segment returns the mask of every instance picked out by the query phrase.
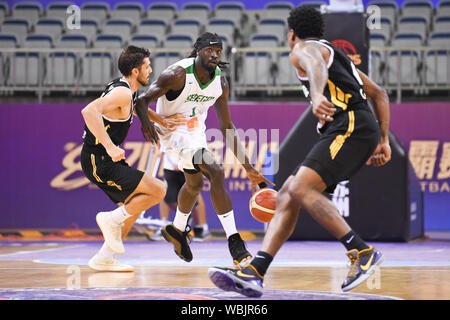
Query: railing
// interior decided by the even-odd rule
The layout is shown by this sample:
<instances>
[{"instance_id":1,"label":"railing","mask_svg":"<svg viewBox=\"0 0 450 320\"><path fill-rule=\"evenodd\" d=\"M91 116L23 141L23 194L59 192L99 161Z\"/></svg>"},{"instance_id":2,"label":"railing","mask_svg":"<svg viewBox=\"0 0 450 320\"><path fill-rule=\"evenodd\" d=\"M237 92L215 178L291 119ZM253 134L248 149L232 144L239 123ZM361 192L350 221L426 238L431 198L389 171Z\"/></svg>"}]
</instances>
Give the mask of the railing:
<instances>
[{"instance_id":1,"label":"railing","mask_svg":"<svg viewBox=\"0 0 450 320\"><path fill-rule=\"evenodd\" d=\"M120 76L116 63L122 49L21 49L0 49L0 95L11 95L17 92L35 92L40 103L44 95L52 92L65 91L70 92L74 95L83 95L90 91L101 91L112 78ZM446 91L450 89L450 48L425 47L415 48L372 48L370 60L371 78L390 92L395 92L399 103L404 92L411 91L415 94L426 94L434 90ZM287 92L300 90L301 86L289 61L289 48L233 48L224 60L230 61L230 66L225 72L230 78L231 100L237 100L251 93L262 94L270 96L280 96ZM188 55L191 49L151 49L151 57L153 72L150 80L153 81L170 64Z\"/></svg>"},{"instance_id":2,"label":"railing","mask_svg":"<svg viewBox=\"0 0 450 320\"><path fill-rule=\"evenodd\" d=\"M450 90L450 47L429 47L409 48L388 47L384 48L371 48L369 60L369 76L390 93L395 92L397 102L401 101L402 93L410 91L418 95L424 95L434 90L443 91ZM246 94L251 91L267 91L276 94L299 89L299 83L294 70L289 61L289 48L272 49L266 48L234 48L233 53L233 64L237 66L232 74L233 92L237 96Z\"/></svg>"}]
</instances>

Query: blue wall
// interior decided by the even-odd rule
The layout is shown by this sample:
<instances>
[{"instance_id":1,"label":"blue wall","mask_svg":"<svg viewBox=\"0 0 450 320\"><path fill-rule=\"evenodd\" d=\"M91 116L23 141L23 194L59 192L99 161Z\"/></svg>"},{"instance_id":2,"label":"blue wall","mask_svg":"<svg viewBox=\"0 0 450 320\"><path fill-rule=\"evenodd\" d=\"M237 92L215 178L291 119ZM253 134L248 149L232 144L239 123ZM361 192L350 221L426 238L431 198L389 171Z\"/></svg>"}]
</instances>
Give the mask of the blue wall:
<instances>
[{"instance_id":1,"label":"blue wall","mask_svg":"<svg viewBox=\"0 0 450 320\"><path fill-rule=\"evenodd\" d=\"M172 2L177 4L180 10L185 3L196 2L202 2L202 0L175 0L169 1L159 0L134 0L130 1L118 0L108 0L106 1L102 1L110 4L112 10L117 3L128 2L141 2L146 10L150 4L156 2ZM266 3L273 2L286 2L281 0L246 0L242 1L245 5L245 9L263 9ZM50 3L57 1L55 0L41 0L39 1L45 8ZM94 0L72 0L73 3L81 6L84 2L91 2ZM212 8L214 8L218 2L222 2L225 0L211 0L205 1L210 3ZM23 1L5 0L11 9L14 4ZM293 5L298 5L305 1L300 0L295 1L290 1ZM406 0L396 0L396 1L400 8ZM433 5L436 7L440 0L432 0ZM363 4L367 5L371 0L363 0Z\"/></svg>"}]
</instances>

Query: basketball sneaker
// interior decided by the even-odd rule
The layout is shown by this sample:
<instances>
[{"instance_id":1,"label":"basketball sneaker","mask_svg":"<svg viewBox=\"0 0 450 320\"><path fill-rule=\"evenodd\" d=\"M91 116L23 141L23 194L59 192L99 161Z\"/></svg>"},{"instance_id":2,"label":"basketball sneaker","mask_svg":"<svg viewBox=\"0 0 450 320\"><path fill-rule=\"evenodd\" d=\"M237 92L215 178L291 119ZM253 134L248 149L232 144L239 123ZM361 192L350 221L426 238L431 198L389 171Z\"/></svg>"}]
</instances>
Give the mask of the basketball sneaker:
<instances>
[{"instance_id":1,"label":"basketball sneaker","mask_svg":"<svg viewBox=\"0 0 450 320\"><path fill-rule=\"evenodd\" d=\"M88 265L92 270L98 271L102 271L125 272L131 272L135 271L133 266L122 263L114 256L111 258L102 258L97 254L89 260Z\"/></svg>"},{"instance_id":2,"label":"basketball sneaker","mask_svg":"<svg viewBox=\"0 0 450 320\"><path fill-rule=\"evenodd\" d=\"M195 227L193 228L194 234L193 241L198 241L200 242L211 239L212 237L210 231L202 227Z\"/></svg>"},{"instance_id":3,"label":"basketball sneaker","mask_svg":"<svg viewBox=\"0 0 450 320\"><path fill-rule=\"evenodd\" d=\"M215 285L220 289L227 291L233 291L248 297L261 297L263 293L263 278L251 264L248 264L248 266L244 268L231 268L213 267L208 269L208 276L213 283Z\"/></svg>"},{"instance_id":4,"label":"basketball sneaker","mask_svg":"<svg viewBox=\"0 0 450 320\"><path fill-rule=\"evenodd\" d=\"M118 254L123 254L125 251L122 240L121 231L122 225L115 222L112 218L109 212L99 212L96 217L97 224L100 228L103 235L105 241L111 250Z\"/></svg>"},{"instance_id":5,"label":"basketball sneaker","mask_svg":"<svg viewBox=\"0 0 450 320\"><path fill-rule=\"evenodd\" d=\"M164 237L162 235L161 229L156 230L153 234L147 234L147 238L152 241L160 241L164 240Z\"/></svg>"},{"instance_id":6,"label":"basketball sneaker","mask_svg":"<svg viewBox=\"0 0 450 320\"><path fill-rule=\"evenodd\" d=\"M350 250L346 253L350 260L350 269L346 278L343 283L341 287L344 292L348 291L354 288L366 280L376 269L384 260L383 254L379 251L374 250L373 246L370 246L369 248L359 251L355 249Z\"/></svg>"},{"instance_id":7,"label":"basketball sneaker","mask_svg":"<svg viewBox=\"0 0 450 320\"><path fill-rule=\"evenodd\" d=\"M188 224L184 232L179 230L172 224L169 224L164 226L161 230L162 235L166 240L174 245L174 250L177 255L183 260L187 262L192 261L193 257L188 243L188 239L190 242L190 235L189 237L190 228Z\"/></svg>"},{"instance_id":8,"label":"basketball sneaker","mask_svg":"<svg viewBox=\"0 0 450 320\"><path fill-rule=\"evenodd\" d=\"M228 238L228 245L230 253L233 259L234 264L241 267L247 266L252 257L251 253L248 251L245 243L242 239L239 233L235 233Z\"/></svg>"}]
</instances>

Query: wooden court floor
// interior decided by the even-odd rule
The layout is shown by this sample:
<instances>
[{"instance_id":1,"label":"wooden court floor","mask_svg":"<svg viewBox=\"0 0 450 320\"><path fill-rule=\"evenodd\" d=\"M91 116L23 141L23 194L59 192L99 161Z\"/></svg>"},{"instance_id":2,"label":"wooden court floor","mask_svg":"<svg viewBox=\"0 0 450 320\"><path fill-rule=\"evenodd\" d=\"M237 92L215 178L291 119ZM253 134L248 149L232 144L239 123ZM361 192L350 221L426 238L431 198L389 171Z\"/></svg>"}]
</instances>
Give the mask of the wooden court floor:
<instances>
[{"instance_id":1,"label":"wooden court floor","mask_svg":"<svg viewBox=\"0 0 450 320\"><path fill-rule=\"evenodd\" d=\"M130 242L126 244L128 252L120 259L136 266L135 272L129 273L97 272L90 270L86 264L88 260L98 249L101 243L96 241L88 243L71 242L67 243L0 243L0 289L39 288L112 288L116 287L139 288L153 287L196 288L215 288L206 275L208 267L216 264L226 264L227 259L215 258L219 256L226 256L225 244L218 242L191 245L196 263L186 264L177 258L165 243ZM440 243L435 246L426 246L402 244L400 248L394 249L391 244L380 245L386 255L386 262L371 278L351 292L378 295L410 300L450 300L450 266L449 243ZM341 251L325 259L314 260L314 251L322 250L319 255L323 257L328 251L337 251L337 244L317 243L288 244L288 248L280 251L279 263L274 263L264 278L265 289L335 292L340 292L339 288L347 272L345 255ZM253 252L261 245L259 241L248 242L249 249ZM423 250L435 255L419 259ZM408 251L404 257L395 256L395 252ZM443 257L440 261L437 257Z\"/></svg>"}]
</instances>

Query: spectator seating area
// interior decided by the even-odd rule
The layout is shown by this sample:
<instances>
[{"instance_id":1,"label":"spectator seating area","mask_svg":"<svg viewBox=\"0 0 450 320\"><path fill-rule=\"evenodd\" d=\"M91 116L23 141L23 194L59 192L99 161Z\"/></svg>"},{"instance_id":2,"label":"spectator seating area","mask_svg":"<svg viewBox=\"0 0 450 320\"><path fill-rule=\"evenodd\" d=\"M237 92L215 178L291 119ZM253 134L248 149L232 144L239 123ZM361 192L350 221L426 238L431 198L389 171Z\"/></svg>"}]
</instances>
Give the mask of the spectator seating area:
<instances>
[{"instance_id":1,"label":"spectator seating area","mask_svg":"<svg viewBox=\"0 0 450 320\"><path fill-rule=\"evenodd\" d=\"M181 8L170 2L151 3L146 9L140 2L120 2L113 8L106 2L87 2L79 8L68 2L52 2L45 9L38 1L17 2L10 8L6 2L0 2L0 61L0 85L29 86L37 85L42 78L43 84L50 86L91 85L101 85L118 73L114 65L121 48L129 44L156 49L157 53L152 55L154 74L158 74L169 64L187 55L186 52L174 52L179 49L190 50L199 34L205 31L214 32L220 35L225 45L225 59L231 59L231 47L276 48L286 47L287 17L291 9L300 4L306 4L320 8L326 1L280 2L268 3L263 10L247 10L241 1L222 1L213 7L207 2L188 2ZM371 62L372 76L379 84L395 86L399 82L403 85L450 85L450 53L445 48L450 46L450 0L443 0L435 7L427 0L406 0L401 8L393 1L371 1L368 6L375 5L380 9L381 18L370 31L370 45L373 49ZM289 65L288 54L268 51L246 52L235 59L237 79L241 84L257 86L281 86L298 85L298 81ZM2 54L2 48L27 48L28 52L17 52L13 55ZM34 50L51 48L62 50L43 57ZM163 48L173 52L160 52Z\"/></svg>"}]
</instances>

